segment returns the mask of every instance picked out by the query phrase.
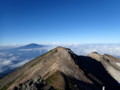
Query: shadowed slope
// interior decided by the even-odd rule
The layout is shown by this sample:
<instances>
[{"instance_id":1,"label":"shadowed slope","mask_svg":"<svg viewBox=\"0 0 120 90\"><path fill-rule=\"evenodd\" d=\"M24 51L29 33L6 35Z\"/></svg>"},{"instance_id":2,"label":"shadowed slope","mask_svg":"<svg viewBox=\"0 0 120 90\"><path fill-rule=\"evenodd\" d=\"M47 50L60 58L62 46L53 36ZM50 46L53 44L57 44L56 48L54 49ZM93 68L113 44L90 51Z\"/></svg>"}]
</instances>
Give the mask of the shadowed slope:
<instances>
[{"instance_id":1,"label":"shadowed slope","mask_svg":"<svg viewBox=\"0 0 120 90\"><path fill-rule=\"evenodd\" d=\"M90 57L102 63L102 64L109 74L120 83L120 66L116 64L120 64L120 58L117 58L107 54L101 55L97 53L92 53L88 55Z\"/></svg>"},{"instance_id":2,"label":"shadowed slope","mask_svg":"<svg viewBox=\"0 0 120 90\"><path fill-rule=\"evenodd\" d=\"M106 70L102 64L102 63L97 60L94 59L86 56L78 56L77 61L76 59L77 63L82 70L84 70L86 76L88 76L92 81L98 85L102 85L105 86L106 90L114 90L112 89L119 90L120 89L118 85L118 82L112 78L108 72Z\"/></svg>"}]
</instances>

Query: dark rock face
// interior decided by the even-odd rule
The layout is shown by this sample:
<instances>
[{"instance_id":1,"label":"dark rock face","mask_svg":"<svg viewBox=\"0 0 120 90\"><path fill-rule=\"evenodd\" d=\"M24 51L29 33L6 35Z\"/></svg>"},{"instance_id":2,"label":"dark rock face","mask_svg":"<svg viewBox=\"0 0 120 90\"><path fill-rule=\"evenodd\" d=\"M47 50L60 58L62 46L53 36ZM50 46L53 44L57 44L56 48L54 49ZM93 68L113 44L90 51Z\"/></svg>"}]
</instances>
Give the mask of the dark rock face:
<instances>
[{"instance_id":1,"label":"dark rock face","mask_svg":"<svg viewBox=\"0 0 120 90\"><path fill-rule=\"evenodd\" d=\"M28 80L23 83L19 84L19 86L15 87L14 86L14 90L55 90L52 86L48 85L40 76L37 76L32 79Z\"/></svg>"}]
</instances>

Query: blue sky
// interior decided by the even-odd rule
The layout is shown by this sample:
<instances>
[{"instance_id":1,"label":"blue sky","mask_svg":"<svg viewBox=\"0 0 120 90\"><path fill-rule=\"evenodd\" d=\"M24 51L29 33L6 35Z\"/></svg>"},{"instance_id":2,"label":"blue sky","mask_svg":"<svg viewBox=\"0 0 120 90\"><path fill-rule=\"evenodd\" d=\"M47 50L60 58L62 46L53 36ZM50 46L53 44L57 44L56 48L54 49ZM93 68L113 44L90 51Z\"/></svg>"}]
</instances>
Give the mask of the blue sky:
<instances>
[{"instance_id":1,"label":"blue sky","mask_svg":"<svg viewBox=\"0 0 120 90\"><path fill-rule=\"evenodd\" d=\"M0 0L0 44L16 44L35 43L119 43L120 41L120 0Z\"/></svg>"}]
</instances>

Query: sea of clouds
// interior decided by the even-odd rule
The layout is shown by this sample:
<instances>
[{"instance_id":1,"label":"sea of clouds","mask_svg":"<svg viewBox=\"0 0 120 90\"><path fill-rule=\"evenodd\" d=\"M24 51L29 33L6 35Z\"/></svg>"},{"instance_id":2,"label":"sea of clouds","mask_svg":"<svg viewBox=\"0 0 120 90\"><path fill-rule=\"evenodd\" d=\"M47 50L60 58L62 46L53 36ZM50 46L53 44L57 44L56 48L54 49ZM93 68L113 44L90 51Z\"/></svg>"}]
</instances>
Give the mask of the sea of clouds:
<instances>
[{"instance_id":1,"label":"sea of clouds","mask_svg":"<svg viewBox=\"0 0 120 90\"><path fill-rule=\"evenodd\" d=\"M101 54L108 54L118 57L120 56L120 44L48 44L47 46L39 48L35 48L23 49L15 49L13 48L20 47L19 45L15 45L9 46L11 45L5 46L0 46L0 77L2 77L12 71L26 63L31 60L41 55L58 46L61 46L69 48L75 53L78 55L87 55L93 52L97 52Z\"/></svg>"}]
</instances>

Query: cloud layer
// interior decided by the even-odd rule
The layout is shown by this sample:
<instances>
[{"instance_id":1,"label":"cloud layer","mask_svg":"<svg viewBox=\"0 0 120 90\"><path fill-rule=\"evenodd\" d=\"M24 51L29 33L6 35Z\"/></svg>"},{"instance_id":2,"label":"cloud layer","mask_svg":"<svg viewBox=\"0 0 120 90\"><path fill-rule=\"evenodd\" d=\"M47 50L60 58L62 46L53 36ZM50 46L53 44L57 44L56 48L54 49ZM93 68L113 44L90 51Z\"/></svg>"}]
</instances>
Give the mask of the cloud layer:
<instances>
[{"instance_id":1,"label":"cloud layer","mask_svg":"<svg viewBox=\"0 0 120 90\"><path fill-rule=\"evenodd\" d=\"M54 48L58 46L61 46L69 48L74 52L79 55L87 55L93 52L97 52L101 54L109 54L115 56L120 56L120 44L73 44L69 45L68 43L68 45L58 44L51 44L46 47L37 48L23 49L13 49L15 48L11 49L11 47L10 49L6 47L7 48L2 48L0 52L0 75L1 75L0 77L2 77L3 74L3 77L5 73L15 69L21 66L27 62L38 56L43 54ZM9 47L11 46L7 46Z\"/></svg>"},{"instance_id":2,"label":"cloud layer","mask_svg":"<svg viewBox=\"0 0 120 90\"><path fill-rule=\"evenodd\" d=\"M75 45L71 46L73 45L67 47L71 48L76 54L81 55L85 55L89 54L93 52L97 52L101 54L109 54L115 56L120 56L120 44L88 44L84 45Z\"/></svg>"}]
</instances>

